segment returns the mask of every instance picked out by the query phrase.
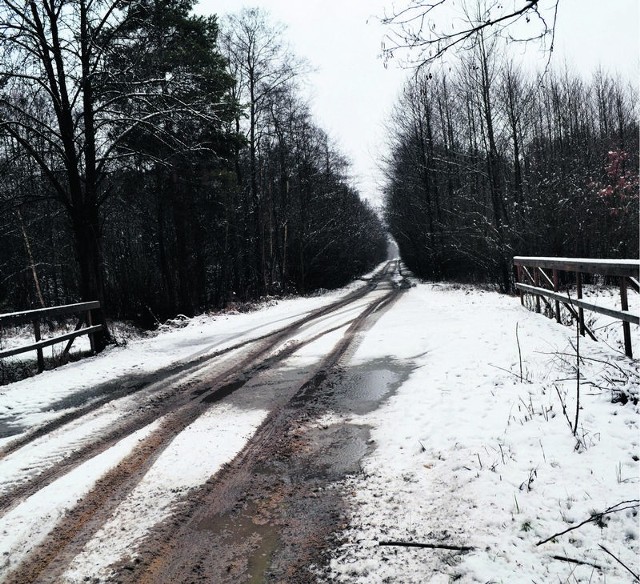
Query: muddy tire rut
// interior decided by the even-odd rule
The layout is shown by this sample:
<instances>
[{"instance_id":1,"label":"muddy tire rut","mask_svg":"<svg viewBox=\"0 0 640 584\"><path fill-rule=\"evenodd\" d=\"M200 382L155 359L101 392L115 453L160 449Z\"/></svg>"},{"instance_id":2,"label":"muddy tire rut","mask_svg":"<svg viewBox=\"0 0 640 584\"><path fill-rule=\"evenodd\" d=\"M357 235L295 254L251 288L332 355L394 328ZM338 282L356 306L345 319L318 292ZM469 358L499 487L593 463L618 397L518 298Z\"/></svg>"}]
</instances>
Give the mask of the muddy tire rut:
<instances>
[{"instance_id":1,"label":"muddy tire rut","mask_svg":"<svg viewBox=\"0 0 640 584\"><path fill-rule=\"evenodd\" d=\"M315 427L313 422L331 406L325 391L334 382L341 360L359 332L397 298L402 290L394 286L360 311L332 351L311 371L304 383L283 396L238 456L200 488L192 489L177 506L173 515L150 531L133 558L114 566L114 582L310 582L309 566L320 561L333 535L342 527L346 513L338 492L331 488L332 482L357 469L357 461L342 467L336 476L318 454L332 450L337 457L341 448L355 441L363 445L360 456L366 451L367 429L349 425L328 429ZM136 431L161 418L159 427L145 438L115 467L106 473L53 530L6 579L7 583L58 582L72 560L133 490L173 439L215 403L224 400L260 373L272 369L307 344L340 327L330 328L302 341L288 340L303 326L343 308L368 293L394 271L391 261L383 273L366 287L275 332L253 340L251 348L232 366L220 371L209 371L209 376L160 389L140 412L133 412L118 425L58 463L0 497L0 510L7 510L73 468ZM57 429L71 421L66 419Z\"/></svg>"},{"instance_id":2,"label":"muddy tire rut","mask_svg":"<svg viewBox=\"0 0 640 584\"><path fill-rule=\"evenodd\" d=\"M316 421L333 406L329 389L340 377L340 360L351 346L356 334L396 298L398 294L392 293L368 309L356 320L313 378L299 389L285 406L271 413L238 457L220 473L200 489L189 494L180 511L155 529L137 551L136 557L115 566L114 582L156 584L208 582L223 584L239 582L275 582L302 584L314 581L314 566L320 566L337 533L347 525L348 510L334 484L345 476L359 471L359 460L370 451L368 428L351 424L324 426ZM359 453L353 446L354 442L362 445Z\"/></svg>"}]
</instances>

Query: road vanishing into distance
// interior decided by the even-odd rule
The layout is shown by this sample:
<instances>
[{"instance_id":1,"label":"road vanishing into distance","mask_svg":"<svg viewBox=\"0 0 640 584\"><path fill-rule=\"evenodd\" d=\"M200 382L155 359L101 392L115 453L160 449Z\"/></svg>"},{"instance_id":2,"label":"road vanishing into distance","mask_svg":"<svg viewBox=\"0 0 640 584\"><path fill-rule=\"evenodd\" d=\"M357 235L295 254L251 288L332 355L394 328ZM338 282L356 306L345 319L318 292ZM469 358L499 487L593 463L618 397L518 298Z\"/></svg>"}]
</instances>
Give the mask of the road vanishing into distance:
<instances>
[{"instance_id":1,"label":"road vanishing into distance","mask_svg":"<svg viewBox=\"0 0 640 584\"><path fill-rule=\"evenodd\" d=\"M56 406L60 414L19 432L0 449L0 533L22 527L27 545L0 558L0 581L9 583L68 582L176 583L183 582L309 582L311 565L322 569L333 542L349 518L339 491L331 486L359 468L359 462L371 449L366 428L351 424L323 426L321 418L331 412L361 411L377 407L382 395L359 382L346 365L360 338L408 287L398 260L392 260L356 290L279 328L211 354L201 355L164 370L98 386L65 397L64 403ZM211 477L211 470L192 486L179 481L202 466L212 434L222 445L241 444ZM75 499L70 493L83 480L88 485ZM45 534L30 541L29 525ZM119 448L123 450L115 462L104 461ZM60 507L61 495L72 499ZM175 489L161 488L175 482Z\"/></svg>"}]
</instances>

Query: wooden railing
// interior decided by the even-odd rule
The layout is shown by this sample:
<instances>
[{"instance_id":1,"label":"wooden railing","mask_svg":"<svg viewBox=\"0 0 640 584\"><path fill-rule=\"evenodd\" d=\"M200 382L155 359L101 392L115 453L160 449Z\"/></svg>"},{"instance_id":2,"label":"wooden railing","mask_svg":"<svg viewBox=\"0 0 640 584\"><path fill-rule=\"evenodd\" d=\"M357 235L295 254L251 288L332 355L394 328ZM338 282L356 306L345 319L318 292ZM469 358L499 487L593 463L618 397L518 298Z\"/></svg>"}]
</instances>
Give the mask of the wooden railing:
<instances>
[{"instance_id":1,"label":"wooden railing","mask_svg":"<svg viewBox=\"0 0 640 584\"><path fill-rule=\"evenodd\" d=\"M625 350L627 357L633 357L631 338L630 324L640 325L640 316L629 312L628 297L628 286L639 292L639 282L640 260L616 260L528 257L516 256L513 261L515 270L516 284L523 306L525 293L532 294L535 298L536 312L541 312L542 301L560 324L560 305L564 306L579 323L580 331L583 336L587 334L595 340L595 335L584 322L584 310L600 313L622 321ZM583 274L598 274L615 280L620 290L620 310L605 307L583 300ZM576 298L572 297L567 293L560 293L560 272L569 272L575 274Z\"/></svg>"},{"instance_id":2,"label":"wooden railing","mask_svg":"<svg viewBox=\"0 0 640 584\"><path fill-rule=\"evenodd\" d=\"M44 368L44 361L43 348L67 341L67 345L63 351L63 355L67 355L75 338L82 335L89 335L92 352L95 352L93 335L103 329L103 325L92 325L91 310L98 309L100 305L99 301L94 301L40 309L4 314L0 314L0 331L5 327L33 323L35 343L0 351L0 359L36 350L38 362L38 371L42 372ZM41 336L41 322L57 317L67 316L79 313L80 317L74 331L43 340Z\"/></svg>"}]
</instances>

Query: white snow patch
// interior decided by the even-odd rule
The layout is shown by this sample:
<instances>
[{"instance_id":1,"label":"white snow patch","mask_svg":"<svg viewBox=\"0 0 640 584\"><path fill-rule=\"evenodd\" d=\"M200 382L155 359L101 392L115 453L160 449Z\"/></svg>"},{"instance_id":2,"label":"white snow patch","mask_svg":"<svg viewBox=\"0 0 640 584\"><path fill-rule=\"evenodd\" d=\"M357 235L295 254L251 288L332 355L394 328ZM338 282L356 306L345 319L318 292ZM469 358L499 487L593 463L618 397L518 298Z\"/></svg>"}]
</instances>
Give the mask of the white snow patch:
<instances>
[{"instance_id":1,"label":"white snow patch","mask_svg":"<svg viewBox=\"0 0 640 584\"><path fill-rule=\"evenodd\" d=\"M576 438L572 435L555 387L563 398L571 422L575 413L575 372L570 341L575 342L575 330L523 309L517 299L467 287L420 285L409 292L367 332L353 358L354 365L387 358L407 360L414 368L409 378L379 410L351 419L354 424L369 424L377 449L363 461L364 475L346 479L341 488L352 503L353 519L325 577L332 582L359 583L382 582L554 582L630 582L631 575L598 546L602 544L635 571L639 572L638 507L609 515L605 527L590 523L540 547L536 543L618 503L638 500L640 439L638 406L611 403L611 393L594 387L606 378L630 376L619 385L638 383L638 362L628 361L606 345L581 338L581 356L604 361L583 361L580 419ZM437 543L476 547L475 552L465 553L378 545L390 541ZM602 570L552 559L555 554L602 566ZM522 356L522 383L516 333L516 323ZM634 346L640 350L638 327L634 327Z\"/></svg>"}]
</instances>

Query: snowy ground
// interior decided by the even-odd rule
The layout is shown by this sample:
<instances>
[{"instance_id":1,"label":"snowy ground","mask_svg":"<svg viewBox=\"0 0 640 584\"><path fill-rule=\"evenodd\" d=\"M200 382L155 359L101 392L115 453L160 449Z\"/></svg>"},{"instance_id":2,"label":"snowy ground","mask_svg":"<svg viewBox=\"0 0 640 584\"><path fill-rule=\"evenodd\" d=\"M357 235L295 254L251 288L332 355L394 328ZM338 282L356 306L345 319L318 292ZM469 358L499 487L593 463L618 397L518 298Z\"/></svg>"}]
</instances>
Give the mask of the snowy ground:
<instances>
[{"instance_id":1,"label":"snowy ground","mask_svg":"<svg viewBox=\"0 0 640 584\"><path fill-rule=\"evenodd\" d=\"M352 505L351 523L333 554L329 574L319 569L318 579L339 582L632 582L632 574L599 546L604 546L633 572L640 573L638 505L640 478L640 444L638 394L639 364L621 354L619 325L609 326L603 319L593 323L607 342L580 339L580 409L576 436L569 426L575 422L576 390L575 330L520 307L519 299L469 287L419 284L401 297L358 341L349 361L355 366L388 361L412 371L404 383L376 411L363 415L331 414L322 424L347 423L370 426L375 450L362 461L362 472L335 486ZM0 418L11 419L20 429L0 440L1 449L34 427L68 412L55 406L69 393L86 391L95 384L184 362L268 333L347 293L353 287L329 294L274 303L255 312L198 318L149 338L133 340L123 346L0 389ZM265 408L241 409L221 401L173 440L117 511L69 566L64 582L79 582L103 569L132 550L147 528L167 515L175 498L205 481L240 450L266 415ZM113 446L0 516L0 576L54 528L56 522L90 487L160 424L161 420ZM134 405L124 397L43 440L37 440L0 460L0 494L25 477L25 471L58 458ZM291 358L310 362L340 338L339 330ZM471 553L381 545L387 541L474 547ZM537 543L608 510L612 511L541 545ZM632 327L635 352L640 352L639 327ZM631 296L632 312L640 313L637 295ZM623 394L632 398L624 404L611 399ZM334 314L324 326L339 325ZM162 501L149 512L149 500ZM304 334L317 334L312 324Z\"/></svg>"},{"instance_id":2,"label":"snowy ground","mask_svg":"<svg viewBox=\"0 0 640 584\"><path fill-rule=\"evenodd\" d=\"M372 414L350 417L352 423L370 425L377 449L362 463L363 472L339 486L353 502L353 517L331 564L331 581L354 583L401 582L632 582L634 577L599 546L603 546L636 573L640 572L639 550L640 441L638 405L612 403L613 388L638 396L638 363L625 358L618 350L620 325L600 329L609 332L608 343L580 339L581 408L575 438L568 423L576 420L575 330L523 309L517 299L465 287L422 284L408 293L367 333L353 359L353 365L384 358L412 363L413 373L388 402ZM474 547L471 553L381 545L385 542L406 542ZM613 507L617 510L541 545L537 543ZM636 351L640 350L638 327L632 327ZM552 557L572 558L588 565L578 564ZM632 311L638 314L638 298L634 295Z\"/></svg>"}]
</instances>

